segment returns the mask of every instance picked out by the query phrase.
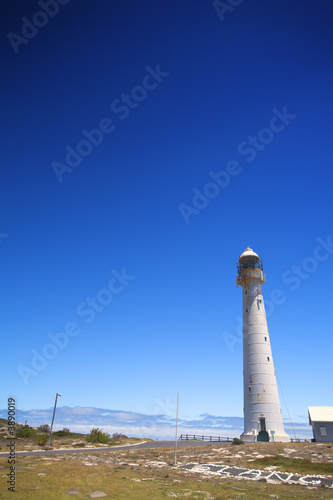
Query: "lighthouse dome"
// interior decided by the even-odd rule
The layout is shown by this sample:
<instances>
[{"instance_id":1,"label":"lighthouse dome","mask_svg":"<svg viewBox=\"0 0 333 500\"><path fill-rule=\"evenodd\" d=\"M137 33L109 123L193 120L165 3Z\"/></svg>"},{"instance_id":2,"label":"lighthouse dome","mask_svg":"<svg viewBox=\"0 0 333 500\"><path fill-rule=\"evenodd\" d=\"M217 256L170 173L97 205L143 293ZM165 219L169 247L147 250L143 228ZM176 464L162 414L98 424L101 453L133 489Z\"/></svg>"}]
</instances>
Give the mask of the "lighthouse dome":
<instances>
[{"instance_id":1,"label":"lighthouse dome","mask_svg":"<svg viewBox=\"0 0 333 500\"><path fill-rule=\"evenodd\" d=\"M260 257L249 247L247 247L244 252L243 252L239 258L239 260L248 259L250 258L250 260L259 261L260 259Z\"/></svg>"}]
</instances>

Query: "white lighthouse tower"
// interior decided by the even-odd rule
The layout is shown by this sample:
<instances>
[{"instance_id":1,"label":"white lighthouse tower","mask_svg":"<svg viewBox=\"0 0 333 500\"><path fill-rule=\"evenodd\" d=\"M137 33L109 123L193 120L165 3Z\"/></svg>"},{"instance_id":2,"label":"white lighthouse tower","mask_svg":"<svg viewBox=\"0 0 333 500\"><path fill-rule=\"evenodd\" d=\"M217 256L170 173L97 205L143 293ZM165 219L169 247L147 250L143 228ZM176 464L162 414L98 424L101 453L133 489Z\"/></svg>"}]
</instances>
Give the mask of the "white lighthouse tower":
<instances>
[{"instance_id":1,"label":"white lighthouse tower","mask_svg":"<svg viewBox=\"0 0 333 500\"><path fill-rule=\"evenodd\" d=\"M244 396L244 432L240 438L245 442L264 441L289 442L290 438L284 431L271 347L262 293L261 286L266 281L261 260L252 249L248 247L239 258L238 268L238 276L236 276L236 286L241 285L243 293L243 366Z\"/></svg>"}]
</instances>

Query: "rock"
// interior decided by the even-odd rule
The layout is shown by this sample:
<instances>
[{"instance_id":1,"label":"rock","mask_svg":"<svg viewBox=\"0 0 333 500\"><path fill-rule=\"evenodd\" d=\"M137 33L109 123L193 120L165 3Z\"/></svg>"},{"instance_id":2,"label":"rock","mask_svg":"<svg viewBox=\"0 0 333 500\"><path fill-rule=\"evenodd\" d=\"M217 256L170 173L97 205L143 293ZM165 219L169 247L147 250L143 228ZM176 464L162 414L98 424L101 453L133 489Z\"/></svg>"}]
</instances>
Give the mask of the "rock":
<instances>
[{"instance_id":1,"label":"rock","mask_svg":"<svg viewBox=\"0 0 333 500\"><path fill-rule=\"evenodd\" d=\"M73 488L70 489L65 493L68 494L72 495L77 494L79 493L79 491Z\"/></svg>"},{"instance_id":2,"label":"rock","mask_svg":"<svg viewBox=\"0 0 333 500\"><path fill-rule=\"evenodd\" d=\"M104 492L100 491L96 491L92 493L88 496L91 498L99 498L107 496Z\"/></svg>"}]
</instances>

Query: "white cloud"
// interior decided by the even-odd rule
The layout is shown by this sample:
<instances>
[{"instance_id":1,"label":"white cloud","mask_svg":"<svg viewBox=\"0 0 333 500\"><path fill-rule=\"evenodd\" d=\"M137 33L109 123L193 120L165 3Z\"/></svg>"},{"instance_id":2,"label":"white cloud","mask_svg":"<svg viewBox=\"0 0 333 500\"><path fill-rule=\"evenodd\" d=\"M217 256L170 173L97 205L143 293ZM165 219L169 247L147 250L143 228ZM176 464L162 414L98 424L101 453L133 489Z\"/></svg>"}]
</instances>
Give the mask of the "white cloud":
<instances>
[{"instance_id":1,"label":"white cloud","mask_svg":"<svg viewBox=\"0 0 333 500\"><path fill-rule=\"evenodd\" d=\"M87 433L94 427L103 428L104 432L111 434L118 432L131 436L165 439L175 439L175 419L166 414L150 415L126 411L119 411L88 407L77 407L72 408L66 406L57 408L54 427L55 431L67 427L76 432ZM190 434L226 437L239 437L243 429L243 417L231 417L202 414L198 416L187 416L179 418L178 429L178 434ZM27 419L28 425L36 427L45 423L50 424L53 412L53 408L45 410L17 410L17 421L23 424ZM312 437L312 431L310 426L303 422L292 424L298 437L308 438ZM293 429L287 420L284 427L290 436L294 436ZM0 411L0 416L6 419L6 410Z\"/></svg>"}]
</instances>

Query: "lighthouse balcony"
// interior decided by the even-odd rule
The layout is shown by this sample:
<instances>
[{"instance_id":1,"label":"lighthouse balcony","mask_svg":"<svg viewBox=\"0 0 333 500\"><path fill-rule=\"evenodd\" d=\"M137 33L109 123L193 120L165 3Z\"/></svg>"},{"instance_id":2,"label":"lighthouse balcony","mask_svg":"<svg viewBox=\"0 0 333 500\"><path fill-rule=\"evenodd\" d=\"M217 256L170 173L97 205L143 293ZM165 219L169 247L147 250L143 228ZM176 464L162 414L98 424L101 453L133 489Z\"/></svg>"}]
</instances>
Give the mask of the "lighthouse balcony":
<instances>
[{"instance_id":1,"label":"lighthouse balcony","mask_svg":"<svg viewBox=\"0 0 333 500\"><path fill-rule=\"evenodd\" d=\"M262 270L257 268L251 268L244 270L240 270L240 268L238 268L238 274L236 277L236 286L240 285L242 286L247 280L254 279L259 280L260 284L262 284L266 282L266 277Z\"/></svg>"}]
</instances>

